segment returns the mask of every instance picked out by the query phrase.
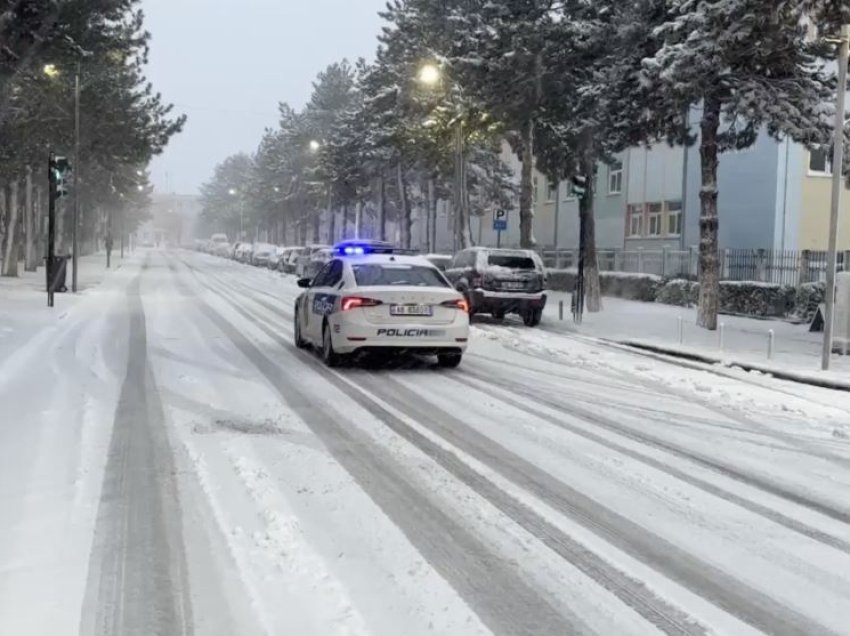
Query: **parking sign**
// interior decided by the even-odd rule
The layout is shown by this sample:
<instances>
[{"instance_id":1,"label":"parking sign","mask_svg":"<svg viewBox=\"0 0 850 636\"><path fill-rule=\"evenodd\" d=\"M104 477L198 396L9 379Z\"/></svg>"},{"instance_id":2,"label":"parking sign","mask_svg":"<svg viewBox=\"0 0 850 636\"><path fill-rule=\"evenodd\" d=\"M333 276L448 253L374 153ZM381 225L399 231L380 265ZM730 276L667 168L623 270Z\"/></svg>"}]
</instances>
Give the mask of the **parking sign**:
<instances>
[{"instance_id":1,"label":"parking sign","mask_svg":"<svg viewBox=\"0 0 850 636\"><path fill-rule=\"evenodd\" d=\"M499 209L494 212L493 223L493 231L507 231L507 210Z\"/></svg>"}]
</instances>

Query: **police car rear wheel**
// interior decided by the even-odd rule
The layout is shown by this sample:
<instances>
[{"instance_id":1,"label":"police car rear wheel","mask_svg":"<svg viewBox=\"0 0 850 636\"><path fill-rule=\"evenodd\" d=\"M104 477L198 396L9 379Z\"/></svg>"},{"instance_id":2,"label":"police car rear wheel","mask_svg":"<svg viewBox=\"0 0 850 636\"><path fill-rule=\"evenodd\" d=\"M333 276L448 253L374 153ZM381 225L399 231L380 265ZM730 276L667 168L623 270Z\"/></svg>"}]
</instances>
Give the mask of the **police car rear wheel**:
<instances>
[{"instance_id":1,"label":"police car rear wheel","mask_svg":"<svg viewBox=\"0 0 850 636\"><path fill-rule=\"evenodd\" d=\"M307 342L303 339L301 334L300 319L298 312L296 310L294 317L294 343L297 348L302 349L307 348Z\"/></svg>"},{"instance_id":2,"label":"police car rear wheel","mask_svg":"<svg viewBox=\"0 0 850 636\"><path fill-rule=\"evenodd\" d=\"M323 328L322 351L322 358L326 365L330 367L335 367L340 365L342 361L341 356L334 352L330 329L331 328L326 323Z\"/></svg>"},{"instance_id":3,"label":"police car rear wheel","mask_svg":"<svg viewBox=\"0 0 850 636\"><path fill-rule=\"evenodd\" d=\"M462 353L447 353L445 354L438 354L438 363L440 367L445 368L455 368L459 366L462 360Z\"/></svg>"}]
</instances>

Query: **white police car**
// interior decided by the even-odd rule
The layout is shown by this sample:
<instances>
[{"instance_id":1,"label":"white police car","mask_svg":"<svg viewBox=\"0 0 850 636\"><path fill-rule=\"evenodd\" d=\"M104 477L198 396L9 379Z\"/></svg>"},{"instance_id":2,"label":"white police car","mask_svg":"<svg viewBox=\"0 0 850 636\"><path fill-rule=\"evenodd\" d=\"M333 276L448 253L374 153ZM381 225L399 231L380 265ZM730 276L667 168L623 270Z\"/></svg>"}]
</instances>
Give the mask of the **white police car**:
<instances>
[{"instance_id":1,"label":"white police car","mask_svg":"<svg viewBox=\"0 0 850 636\"><path fill-rule=\"evenodd\" d=\"M342 243L334 247L334 256L313 279L300 278L297 285L307 289L296 299L294 317L294 340L299 349L312 345L320 348L324 361L330 366L338 365L347 355L365 352L406 352L436 356L441 367L455 367L460 364L469 336L468 306L463 296L453 288L443 274L426 259L386 243L361 241Z\"/></svg>"}]
</instances>

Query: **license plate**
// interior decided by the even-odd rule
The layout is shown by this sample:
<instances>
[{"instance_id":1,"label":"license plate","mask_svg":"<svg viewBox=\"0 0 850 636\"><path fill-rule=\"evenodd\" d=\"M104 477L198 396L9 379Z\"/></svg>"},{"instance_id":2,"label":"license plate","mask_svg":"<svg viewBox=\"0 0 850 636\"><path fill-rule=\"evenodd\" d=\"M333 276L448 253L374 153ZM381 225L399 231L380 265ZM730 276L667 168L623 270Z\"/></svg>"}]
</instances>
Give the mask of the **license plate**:
<instances>
[{"instance_id":1,"label":"license plate","mask_svg":"<svg viewBox=\"0 0 850 636\"><path fill-rule=\"evenodd\" d=\"M429 305L390 305L390 314L397 316L432 316L432 307Z\"/></svg>"},{"instance_id":2,"label":"license plate","mask_svg":"<svg viewBox=\"0 0 850 636\"><path fill-rule=\"evenodd\" d=\"M525 288L525 283L521 281L509 281L507 282L503 282L502 285L503 288L509 290L521 290Z\"/></svg>"}]
</instances>

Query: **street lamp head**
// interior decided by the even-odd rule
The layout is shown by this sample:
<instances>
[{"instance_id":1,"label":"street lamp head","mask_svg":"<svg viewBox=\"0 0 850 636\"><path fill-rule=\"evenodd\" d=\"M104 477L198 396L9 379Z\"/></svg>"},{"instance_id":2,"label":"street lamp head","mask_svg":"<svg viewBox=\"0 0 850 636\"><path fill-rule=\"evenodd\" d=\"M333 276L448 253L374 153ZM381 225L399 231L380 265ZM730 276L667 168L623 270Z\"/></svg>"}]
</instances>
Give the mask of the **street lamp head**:
<instances>
[{"instance_id":1,"label":"street lamp head","mask_svg":"<svg viewBox=\"0 0 850 636\"><path fill-rule=\"evenodd\" d=\"M315 153L316 152L320 149L321 145L319 141L315 140L311 140L309 143L309 147L310 151Z\"/></svg>"},{"instance_id":2,"label":"street lamp head","mask_svg":"<svg viewBox=\"0 0 850 636\"><path fill-rule=\"evenodd\" d=\"M437 65L429 63L424 65L419 69L418 76L418 81L423 84L429 86L434 86L440 82L441 78L441 71Z\"/></svg>"},{"instance_id":3,"label":"street lamp head","mask_svg":"<svg viewBox=\"0 0 850 636\"><path fill-rule=\"evenodd\" d=\"M58 68L55 64L47 64L43 67L43 71L46 76L50 78L54 78L58 76L60 72Z\"/></svg>"},{"instance_id":4,"label":"street lamp head","mask_svg":"<svg viewBox=\"0 0 850 636\"><path fill-rule=\"evenodd\" d=\"M137 186L137 188L139 192L143 192L144 190L144 186L140 184L140 185Z\"/></svg>"},{"instance_id":5,"label":"street lamp head","mask_svg":"<svg viewBox=\"0 0 850 636\"><path fill-rule=\"evenodd\" d=\"M234 196L237 194L237 190L235 188L231 188L227 191L230 196Z\"/></svg>"}]
</instances>

